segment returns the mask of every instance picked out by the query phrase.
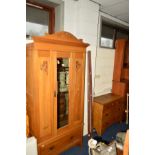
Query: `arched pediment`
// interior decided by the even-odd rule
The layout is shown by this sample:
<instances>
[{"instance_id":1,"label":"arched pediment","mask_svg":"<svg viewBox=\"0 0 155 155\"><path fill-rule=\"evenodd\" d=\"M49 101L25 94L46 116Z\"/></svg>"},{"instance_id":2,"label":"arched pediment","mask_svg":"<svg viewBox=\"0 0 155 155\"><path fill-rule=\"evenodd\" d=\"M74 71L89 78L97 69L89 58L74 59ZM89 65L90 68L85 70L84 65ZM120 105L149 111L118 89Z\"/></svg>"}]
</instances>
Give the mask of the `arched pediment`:
<instances>
[{"instance_id":1,"label":"arched pediment","mask_svg":"<svg viewBox=\"0 0 155 155\"><path fill-rule=\"evenodd\" d=\"M32 37L34 41L40 41L51 42L51 43L55 42L55 43L57 42L73 44L79 44L80 47L80 45L83 46L88 46L88 44L83 42L83 40L81 39L77 39L74 35L70 33L65 31L60 31L62 32L57 32L53 34L47 34L44 36L36 36Z\"/></svg>"}]
</instances>

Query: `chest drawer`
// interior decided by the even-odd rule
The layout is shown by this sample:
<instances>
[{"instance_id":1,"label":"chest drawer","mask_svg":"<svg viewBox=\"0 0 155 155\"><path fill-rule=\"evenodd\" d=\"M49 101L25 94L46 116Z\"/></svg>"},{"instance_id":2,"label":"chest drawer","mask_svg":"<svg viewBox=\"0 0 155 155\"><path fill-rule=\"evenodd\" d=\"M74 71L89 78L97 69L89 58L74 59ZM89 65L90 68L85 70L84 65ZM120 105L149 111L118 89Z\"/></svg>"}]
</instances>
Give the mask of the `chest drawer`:
<instances>
[{"instance_id":1,"label":"chest drawer","mask_svg":"<svg viewBox=\"0 0 155 155\"><path fill-rule=\"evenodd\" d=\"M107 120L112 119L123 111L123 102L122 104L121 100L116 100L118 101L111 102L107 104L103 105L102 117L104 117L101 119L105 120L103 119Z\"/></svg>"},{"instance_id":2,"label":"chest drawer","mask_svg":"<svg viewBox=\"0 0 155 155\"><path fill-rule=\"evenodd\" d=\"M116 102L119 102L117 101L112 101L114 102L110 102L102 105L103 107L103 111L107 111L112 110L115 106Z\"/></svg>"},{"instance_id":3,"label":"chest drawer","mask_svg":"<svg viewBox=\"0 0 155 155\"><path fill-rule=\"evenodd\" d=\"M103 95L95 98L94 100L93 111L93 126L97 131L99 135L103 134L103 133L107 127L108 127L114 123L123 121L124 120L125 108L125 103L124 99L120 96L113 94L110 93L110 94Z\"/></svg>"}]
</instances>

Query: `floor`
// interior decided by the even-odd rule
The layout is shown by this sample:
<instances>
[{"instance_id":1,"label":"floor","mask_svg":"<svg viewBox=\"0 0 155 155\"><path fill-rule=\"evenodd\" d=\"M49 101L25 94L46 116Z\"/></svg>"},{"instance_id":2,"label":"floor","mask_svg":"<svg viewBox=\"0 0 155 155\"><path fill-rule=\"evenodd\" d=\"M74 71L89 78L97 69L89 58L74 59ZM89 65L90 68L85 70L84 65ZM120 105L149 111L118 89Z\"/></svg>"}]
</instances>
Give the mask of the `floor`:
<instances>
[{"instance_id":1,"label":"floor","mask_svg":"<svg viewBox=\"0 0 155 155\"><path fill-rule=\"evenodd\" d=\"M60 154L63 155L88 155L88 136L87 135L83 137L83 143L82 148L80 147L74 147Z\"/></svg>"},{"instance_id":2,"label":"floor","mask_svg":"<svg viewBox=\"0 0 155 155\"><path fill-rule=\"evenodd\" d=\"M116 134L119 132L125 132L129 127L129 125L124 122L122 123L115 123L108 127L102 136L102 137L97 135L97 134L95 130L94 129L93 135L94 139L96 134L97 136L97 140L96 138L97 141L100 139L106 143L106 142L109 143L114 140L116 139ZM83 136L83 143L82 148L80 147L74 147L60 154L63 155L89 155L88 152L88 136L86 135L87 136Z\"/></svg>"}]
</instances>

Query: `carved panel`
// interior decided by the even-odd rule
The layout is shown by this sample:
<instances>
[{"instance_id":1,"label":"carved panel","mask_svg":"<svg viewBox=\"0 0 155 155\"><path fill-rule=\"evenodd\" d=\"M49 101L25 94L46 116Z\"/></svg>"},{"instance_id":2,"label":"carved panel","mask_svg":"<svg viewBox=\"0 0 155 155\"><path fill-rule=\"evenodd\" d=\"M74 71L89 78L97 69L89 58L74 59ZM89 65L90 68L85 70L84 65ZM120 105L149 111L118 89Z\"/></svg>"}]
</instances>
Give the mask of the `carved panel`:
<instances>
[{"instance_id":1,"label":"carved panel","mask_svg":"<svg viewBox=\"0 0 155 155\"><path fill-rule=\"evenodd\" d=\"M78 61L76 61L76 70L77 72L80 68L81 67L81 63Z\"/></svg>"},{"instance_id":2,"label":"carved panel","mask_svg":"<svg viewBox=\"0 0 155 155\"><path fill-rule=\"evenodd\" d=\"M74 69L74 88L75 86L74 94L75 92L74 97L74 121L78 121L81 120L82 106L83 98L82 100L82 95L83 91L82 93L83 87L82 89L83 85L83 78L85 78L81 75L83 75L83 55L81 54L75 54Z\"/></svg>"},{"instance_id":3,"label":"carved panel","mask_svg":"<svg viewBox=\"0 0 155 155\"><path fill-rule=\"evenodd\" d=\"M51 127L52 129L51 120L51 109L52 111L51 102L50 87L51 81L50 74L48 74L50 71L50 65L49 67L50 62L50 58L48 57L40 57L39 60L40 70L38 75L39 81L39 90L38 88L39 94L39 102L40 124L40 137L42 137L47 136L51 134Z\"/></svg>"},{"instance_id":4,"label":"carved panel","mask_svg":"<svg viewBox=\"0 0 155 155\"><path fill-rule=\"evenodd\" d=\"M48 74L48 62L47 61L43 61L43 62L40 67L40 69Z\"/></svg>"}]
</instances>

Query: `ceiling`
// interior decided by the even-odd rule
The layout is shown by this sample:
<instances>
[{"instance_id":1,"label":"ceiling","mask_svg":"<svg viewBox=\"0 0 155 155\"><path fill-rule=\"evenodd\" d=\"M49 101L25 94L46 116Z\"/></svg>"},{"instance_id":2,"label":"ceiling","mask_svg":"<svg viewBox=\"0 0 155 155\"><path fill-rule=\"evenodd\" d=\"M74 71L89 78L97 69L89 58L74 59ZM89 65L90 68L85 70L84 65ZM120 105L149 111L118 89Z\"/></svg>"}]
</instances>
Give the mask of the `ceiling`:
<instances>
[{"instance_id":1,"label":"ceiling","mask_svg":"<svg viewBox=\"0 0 155 155\"><path fill-rule=\"evenodd\" d=\"M100 4L100 11L104 13L120 20L124 22L129 23L129 0L90 0L90 1ZM40 2L46 4L50 6L50 5L54 5L55 3L58 4L62 2L62 0L30 0L28 1L33 1ZM78 0L73 0L76 1L80 1Z\"/></svg>"},{"instance_id":2,"label":"ceiling","mask_svg":"<svg viewBox=\"0 0 155 155\"><path fill-rule=\"evenodd\" d=\"M101 12L105 13L114 17L125 22L129 23L129 0L90 0L100 4L101 5L100 8Z\"/></svg>"}]
</instances>

